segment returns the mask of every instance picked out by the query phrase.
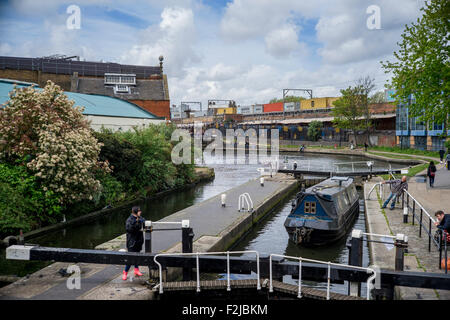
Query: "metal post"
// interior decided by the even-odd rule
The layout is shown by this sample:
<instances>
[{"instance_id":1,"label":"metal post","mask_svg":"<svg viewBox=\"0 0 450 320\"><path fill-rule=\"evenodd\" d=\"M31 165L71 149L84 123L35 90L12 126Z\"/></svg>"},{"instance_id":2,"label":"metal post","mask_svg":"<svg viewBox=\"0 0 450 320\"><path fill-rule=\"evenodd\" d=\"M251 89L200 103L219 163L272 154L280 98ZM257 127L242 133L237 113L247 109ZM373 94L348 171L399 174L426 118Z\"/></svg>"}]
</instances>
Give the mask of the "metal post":
<instances>
[{"instance_id":1,"label":"metal post","mask_svg":"<svg viewBox=\"0 0 450 320\"><path fill-rule=\"evenodd\" d=\"M443 236L443 232L442 231L437 233L439 233L439 269L443 268L441 267L442 263L441 265L442 257L442 244L443 244L442 240Z\"/></svg>"},{"instance_id":2,"label":"metal post","mask_svg":"<svg viewBox=\"0 0 450 320\"><path fill-rule=\"evenodd\" d=\"M182 253L192 253L193 251L193 238L194 236L193 229L189 227L189 220L183 220L182 223ZM188 281L192 279L191 269L189 268L183 268L183 281Z\"/></svg>"},{"instance_id":3,"label":"metal post","mask_svg":"<svg viewBox=\"0 0 450 320\"><path fill-rule=\"evenodd\" d=\"M414 199L413 201L412 216L413 216L412 221L412 225L414 225L415 215L415 205L416 203Z\"/></svg>"},{"instance_id":4,"label":"metal post","mask_svg":"<svg viewBox=\"0 0 450 320\"><path fill-rule=\"evenodd\" d=\"M362 266L363 246L363 234L362 230L354 229L352 232L349 249L349 265L358 266ZM349 282L348 291L349 295L356 296L360 296L361 282Z\"/></svg>"},{"instance_id":5,"label":"metal post","mask_svg":"<svg viewBox=\"0 0 450 320\"><path fill-rule=\"evenodd\" d=\"M406 206L403 210L403 223L408 223L408 207Z\"/></svg>"},{"instance_id":6,"label":"metal post","mask_svg":"<svg viewBox=\"0 0 450 320\"><path fill-rule=\"evenodd\" d=\"M151 244L152 236L152 228L151 221L147 221L145 222L144 239L144 252L147 253L151 253L152 247L152 242Z\"/></svg>"},{"instance_id":7,"label":"metal post","mask_svg":"<svg viewBox=\"0 0 450 320\"><path fill-rule=\"evenodd\" d=\"M423 210L421 207L420 212L420 224L419 233L419 237L421 237L422 231L422 224L423 214Z\"/></svg>"},{"instance_id":8,"label":"metal post","mask_svg":"<svg viewBox=\"0 0 450 320\"><path fill-rule=\"evenodd\" d=\"M396 249L395 254L395 271L404 271L404 257L405 249L407 246L407 237L403 234L397 234L395 241L395 245Z\"/></svg>"},{"instance_id":9,"label":"metal post","mask_svg":"<svg viewBox=\"0 0 450 320\"><path fill-rule=\"evenodd\" d=\"M404 192L402 192L402 209L404 209L404 201L405 203L404 198Z\"/></svg>"},{"instance_id":10,"label":"metal post","mask_svg":"<svg viewBox=\"0 0 450 320\"><path fill-rule=\"evenodd\" d=\"M445 272L447 275L448 271L448 256L447 251L448 253L447 242L447 232L445 231L443 232L444 236L444 240L445 254L445 258L444 256L445 262Z\"/></svg>"},{"instance_id":11,"label":"metal post","mask_svg":"<svg viewBox=\"0 0 450 320\"><path fill-rule=\"evenodd\" d=\"M428 245L428 250L430 253L431 249L431 235L432 225L432 221L430 217L429 218L429 230L428 234L429 238Z\"/></svg>"}]
</instances>

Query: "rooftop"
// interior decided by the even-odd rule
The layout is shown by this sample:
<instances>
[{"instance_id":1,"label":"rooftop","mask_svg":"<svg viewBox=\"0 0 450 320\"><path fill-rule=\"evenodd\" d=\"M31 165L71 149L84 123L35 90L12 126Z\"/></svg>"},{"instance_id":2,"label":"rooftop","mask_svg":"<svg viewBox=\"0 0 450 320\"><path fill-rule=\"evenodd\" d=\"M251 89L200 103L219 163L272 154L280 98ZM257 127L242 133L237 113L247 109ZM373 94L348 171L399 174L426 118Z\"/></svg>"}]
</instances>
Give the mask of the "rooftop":
<instances>
[{"instance_id":1,"label":"rooftop","mask_svg":"<svg viewBox=\"0 0 450 320\"><path fill-rule=\"evenodd\" d=\"M69 99L75 102L74 106L84 107L83 115L105 116L116 117L155 119L160 119L157 116L128 101L112 97L102 95L86 94L70 92L65 91L65 93ZM0 79L0 105L7 103L9 99L9 94L13 89L15 83L19 87L27 87L34 84L31 83L6 79ZM34 83L36 90L44 90L35 84Z\"/></svg>"}]
</instances>

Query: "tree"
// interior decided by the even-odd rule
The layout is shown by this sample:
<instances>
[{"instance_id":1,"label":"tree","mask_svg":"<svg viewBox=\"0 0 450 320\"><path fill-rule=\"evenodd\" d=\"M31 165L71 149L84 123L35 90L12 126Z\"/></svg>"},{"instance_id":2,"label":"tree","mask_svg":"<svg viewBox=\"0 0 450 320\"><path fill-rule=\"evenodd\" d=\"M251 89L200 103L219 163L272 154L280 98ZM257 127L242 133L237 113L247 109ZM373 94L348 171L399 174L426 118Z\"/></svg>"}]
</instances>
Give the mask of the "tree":
<instances>
[{"instance_id":1,"label":"tree","mask_svg":"<svg viewBox=\"0 0 450 320\"><path fill-rule=\"evenodd\" d=\"M311 139L313 141L318 141L320 138L321 134L321 130L323 126L323 123L319 121L313 121L309 124L308 128L308 132L307 132L309 139Z\"/></svg>"},{"instance_id":2,"label":"tree","mask_svg":"<svg viewBox=\"0 0 450 320\"><path fill-rule=\"evenodd\" d=\"M383 103L387 102L386 100L385 93L383 91L379 91L373 94L373 95L369 97L369 104Z\"/></svg>"},{"instance_id":3,"label":"tree","mask_svg":"<svg viewBox=\"0 0 450 320\"><path fill-rule=\"evenodd\" d=\"M449 0L435 0L426 2L426 6L422 8L423 16L409 26L406 24L399 47L399 51L394 52L395 62L381 62L385 72L393 74L391 82L388 86L396 90L394 96L398 102L406 102L410 100L409 111L411 116L419 117L419 121L440 123L444 124L443 136L446 136L448 128L448 116L450 109L450 86L448 81L450 76L449 42L450 38L450 22L449 18L450 4Z\"/></svg>"},{"instance_id":4,"label":"tree","mask_svg":"<svg viewBox=\"0 0 450 320\"><path fill-rule=\"evenodd\" d=\"M361 119L364 115L363 110L361 106L361 88L358 86L352 87L350 86L346 89L341 90L342 97L341 97L333 103L335 107L332 109L333 121L333 126L342 129L352 130L351 131L355 137L355 131L363 128L361 124Z\"/></svg>"},{"instance_id":5,"label":"tree","mask_svg":"<svg viewBox=\"0 0 450 320\"><path fill-rule=\"evenodd\" d=\"M374 79L369 76L358 78L356 87L357 91L356 95L357 101L359 98L359 104L362 111L363 118L364 118L360 126L360 127L366 131L367 137L367 142L370 146L370 138L369 140L371 126L372 128L371 112L369 108L369 96L375 87Z\"/></svg>"},{"instance_id":6,"label":"tree","mask_svg":"<svg viewBox=\"0 0 450 320\"><path fill-rule=\"evenodd\" d=\"M286 96L284 100L282 99L284 98L274 98L269 101L269 103L285 102L300 102L301 100L305 100L305 98L304 97L294 96Z\"/></svg>"},{"instance_id":7,"label":"tree","mask_svg":"<svg viewBox=\"0 0 450 320\"><path fill-rule=\"evenodd\" d=\"M7 162L26 166L38 179L44 192L50 191L57 196L61 204L65 205L84 199L91 199L100 191L100 183L95 177L98 170L108 172L109 170L107 163L98 161L101 146L93 135L88 122L83 116L80 108L73 108L74 102L69 100L60 87L49 80L43 90L32 87L16 88L10 94L10 99L4 108L0 109L0 154Z\"/></svg>"}]
</instances>

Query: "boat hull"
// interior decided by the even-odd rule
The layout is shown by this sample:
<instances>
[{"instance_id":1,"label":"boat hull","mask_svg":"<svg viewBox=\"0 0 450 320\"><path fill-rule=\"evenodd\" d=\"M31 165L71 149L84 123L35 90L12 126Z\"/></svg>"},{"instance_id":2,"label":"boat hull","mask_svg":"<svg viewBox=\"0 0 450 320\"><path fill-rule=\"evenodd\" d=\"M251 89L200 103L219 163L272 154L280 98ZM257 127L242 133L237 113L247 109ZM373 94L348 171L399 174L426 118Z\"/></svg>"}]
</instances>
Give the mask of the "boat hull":
<instances>
[{"instance_id":1,"label":"boat hull","mask_svg":"<svg viewBox=\"0 0 450 320\"><path fill-rule=\"evenodd\" d=\"M312 223L307 220L288 221L290 220L295 218L288 217L285 224L286 229L289 235L289 239L298 245L311 246L323 246L337 241L344 237L352 227L355 221L355 219L359 214L359 203L357 200L348 211L343 216L342 224L332 227L328 226L334 222L319 222L315 221ZM302 221L302 224L297 222Z\"/></svg>"}]
</instances>

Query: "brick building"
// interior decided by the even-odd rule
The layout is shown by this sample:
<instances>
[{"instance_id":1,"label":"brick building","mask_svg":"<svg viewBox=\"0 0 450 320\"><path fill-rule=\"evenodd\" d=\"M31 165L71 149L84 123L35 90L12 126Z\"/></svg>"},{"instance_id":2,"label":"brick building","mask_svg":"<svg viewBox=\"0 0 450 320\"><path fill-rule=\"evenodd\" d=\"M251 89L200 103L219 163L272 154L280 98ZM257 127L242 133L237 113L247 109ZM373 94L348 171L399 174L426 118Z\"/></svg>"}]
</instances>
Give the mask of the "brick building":
<instances>
[{"instance_id":1,"label":"brick building","mask_svg":"<svg viewBox=\"0 0 450 320\"><path fill-rule=\"evenodd\" d=\"M0 78L36 83L43 88L48 79L59 85L63 90L78 93L104 95L129 101L159 117L170 119L170 101L167 77L163 72L163 56L159 58L160 66L146 66L128 65L105 62L95 62L72 60L77 57L56 56L45 58L27 58L0 56Z\"/></svg>"}]
</instances>

